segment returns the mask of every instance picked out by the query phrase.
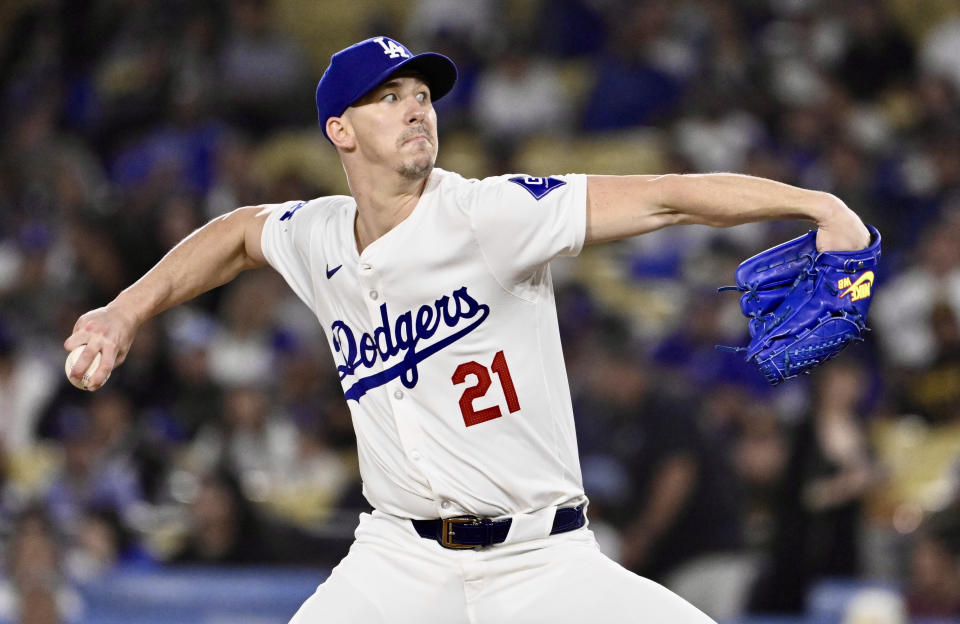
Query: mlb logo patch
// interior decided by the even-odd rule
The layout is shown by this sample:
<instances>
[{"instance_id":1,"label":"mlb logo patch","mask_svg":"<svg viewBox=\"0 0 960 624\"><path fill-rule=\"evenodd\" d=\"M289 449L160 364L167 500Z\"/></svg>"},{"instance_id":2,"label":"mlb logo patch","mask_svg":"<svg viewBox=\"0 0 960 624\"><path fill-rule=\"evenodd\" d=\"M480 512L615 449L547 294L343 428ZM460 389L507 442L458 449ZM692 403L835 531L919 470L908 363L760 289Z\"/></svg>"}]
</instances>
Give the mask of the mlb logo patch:
<instances>
[{"instance_id":1,"label":"mlb logo patch","mask_svg":"<svg viewBox=\"0 0 960 624\"><path fill-rule=\"evenodd\" d=\"M566 184L566 182L554 177L544 177L516 176L508 180L525 189L537 200L541 199L553 190Z\"/></svg>"}]
</instances>

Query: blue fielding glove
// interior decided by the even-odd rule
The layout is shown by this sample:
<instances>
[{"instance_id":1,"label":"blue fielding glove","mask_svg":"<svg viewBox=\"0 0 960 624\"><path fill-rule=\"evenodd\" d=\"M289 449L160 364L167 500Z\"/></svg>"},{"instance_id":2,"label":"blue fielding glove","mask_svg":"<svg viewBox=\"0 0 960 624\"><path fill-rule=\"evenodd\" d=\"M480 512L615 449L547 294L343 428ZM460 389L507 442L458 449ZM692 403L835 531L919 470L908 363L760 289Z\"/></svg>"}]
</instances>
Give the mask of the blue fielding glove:
<instances>
[{"instance_id":1,"label":"blue fielding glove","mask_svg":"<svg viewBox=\"0 0 960 624\"><path fill-rule=\"evenodd\" d=\"M742 291L741 308L747 318L751 341L747 347L717 347L725 350L746 351L746 360L753 362L770 384L775 385L810 370L838 354L850 342L863 340L862 335L867 331L866 320L881 251L879 231L868 225L871 236L870 245L864 250L840 252L816 252L816 231L760 253L741 264L736 273L737 290Z\"/></svg>"},{"instance_id":2,"label":"blue fielding glove","mask_svg":"<svg viewBox=\"0 0 960 624\"><path fill-rule=\"evenodd\" d=\"M742 262L735 273L736 286L723 286L719 290L735 290L743 292L740 302L742 312L749 320L749 329L751 338L763 333L766 322L770 320L770 313L780 306L787 293L793 286L801 272L810 268L817 253L816 244L816 230L811 230L806 234L766 250Z\"/></svg>"}]
</instances>

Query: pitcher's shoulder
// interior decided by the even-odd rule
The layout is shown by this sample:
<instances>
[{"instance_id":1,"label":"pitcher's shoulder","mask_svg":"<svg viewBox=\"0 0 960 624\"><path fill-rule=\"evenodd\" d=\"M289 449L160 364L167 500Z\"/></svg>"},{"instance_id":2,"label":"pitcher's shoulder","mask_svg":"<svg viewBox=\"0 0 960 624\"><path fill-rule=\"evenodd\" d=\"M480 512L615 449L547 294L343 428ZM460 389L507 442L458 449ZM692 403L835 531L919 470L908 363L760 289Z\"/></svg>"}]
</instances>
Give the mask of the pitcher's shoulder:
<instances>
[{"instance_id":1,"label":"pitcher's shoulder","mask_svg":"<svg viewBox=\"0 0 960 624\"><path fill-rule=\"evenodd\" d=\"M345 215L355 209L356 204L352 197L340 195L331 195L305 200L296 200L274 204L264 205L263 208L268 210L272 213L272 217L281 222L328 221Z\"/></svg>"}]
</instances>

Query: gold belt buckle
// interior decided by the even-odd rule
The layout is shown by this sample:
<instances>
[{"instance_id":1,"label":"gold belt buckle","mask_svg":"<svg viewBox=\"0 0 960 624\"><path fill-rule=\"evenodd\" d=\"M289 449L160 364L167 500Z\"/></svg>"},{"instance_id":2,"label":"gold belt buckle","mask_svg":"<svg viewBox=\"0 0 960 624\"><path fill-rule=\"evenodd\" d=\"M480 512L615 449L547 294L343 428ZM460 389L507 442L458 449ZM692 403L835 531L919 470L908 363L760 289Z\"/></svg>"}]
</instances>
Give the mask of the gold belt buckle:
<instances>
[{"instance_id":1,"label":"gold belt buckle","mask_svg":"<svg viewBox=\"0 0 960 624\"><path fill-rule=\"evenodd\" d=\"M477 525L482 523L480 517L465 515L442 519L441 541L441 545L446 548L453 549L473 549L477 547L476 545L468 545L455 543L453 540L454 536L454 529L455 525Z\"/></svg>"}]
</instances>

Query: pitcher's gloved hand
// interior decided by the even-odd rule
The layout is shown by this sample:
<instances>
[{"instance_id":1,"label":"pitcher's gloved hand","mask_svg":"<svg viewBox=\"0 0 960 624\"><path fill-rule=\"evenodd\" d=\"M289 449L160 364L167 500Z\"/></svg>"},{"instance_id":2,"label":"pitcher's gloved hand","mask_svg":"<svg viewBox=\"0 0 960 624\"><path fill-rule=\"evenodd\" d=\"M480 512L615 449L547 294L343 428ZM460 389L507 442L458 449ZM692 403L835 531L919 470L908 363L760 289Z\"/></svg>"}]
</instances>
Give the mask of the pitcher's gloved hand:
<instances>
[{"instance_id":1,"label":"pitcher's gloved hand","mask_svg":"<svg viewBox=\"0 0 960 624\"><path fill-rule=\"evenodd\" d=\"M870 225L871 242L865 249L853 251L816 251L816 230L765 251L741 263L735 275L737 286L721 288L743 291L740 303L743 314L747 317L751 341L747 347L717 347L723 349L746 353L747 361L753 362L770 384L775 385L810 370L836 355L850 342L863 340L868 309L871 302L876 269L881 254L880 233Z\"/></svg>"}]
</instances>

